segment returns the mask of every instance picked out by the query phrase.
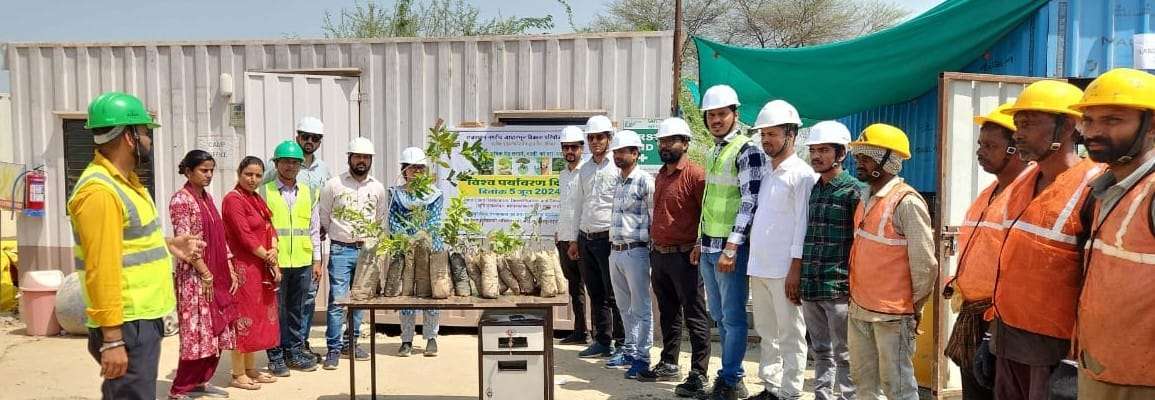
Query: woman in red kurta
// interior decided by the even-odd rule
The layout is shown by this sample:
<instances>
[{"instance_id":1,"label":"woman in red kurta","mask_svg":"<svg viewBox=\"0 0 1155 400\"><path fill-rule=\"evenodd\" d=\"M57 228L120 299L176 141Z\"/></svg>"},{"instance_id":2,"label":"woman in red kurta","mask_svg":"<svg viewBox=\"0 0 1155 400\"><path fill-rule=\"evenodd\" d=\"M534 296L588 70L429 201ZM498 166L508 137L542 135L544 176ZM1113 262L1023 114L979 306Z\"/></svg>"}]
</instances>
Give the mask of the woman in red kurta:
<instances>
[{"instance_id":1,"label":"woman in red kurta","mask_svg":"<svg viewBox=\"0 0 1155 400\"><path fill-rule=\"evenodd\" d=\"M233 379L232 386L252 390L260 389L260 383L276 382L276 378L266 373L258 372L254 363L253 353L277 346L280 341L276 292L281 276L276 264L277 255L275 243L276 233L271 222L271 213L264 201L256 192L264 174L264 166L259 158L250 156L243 159L238 169L238 184L224 198L222 207L228 243L232 250L239 284L235 297L237 305L238 317L234 325L237 337L236 350L233 354Z\"/></svg>"},{"instance_id":2,"label":"woman in red kurta","mask_svg":"<svg viewBox=\"0 0 1155 400\"><path fill-rule=\"evenodd\" d=\"M175 235L199 236L207 245L202 256L190 262L177 261L174 273L180 333L180 358L168 399L187 399L192 392L228 395L224 391L208 384L217 369L221 351L235 347L235 336L231 325L236 318L232 294L235 290L233 277L234 272L230 265L223 223L211 196L205 189L211 182L216 163L210 154L202 150L193 150L188 153L179 165L179 173L188 177L185 186L173 195L170 201L169 209Z\"/></svg>"}]
</instances>

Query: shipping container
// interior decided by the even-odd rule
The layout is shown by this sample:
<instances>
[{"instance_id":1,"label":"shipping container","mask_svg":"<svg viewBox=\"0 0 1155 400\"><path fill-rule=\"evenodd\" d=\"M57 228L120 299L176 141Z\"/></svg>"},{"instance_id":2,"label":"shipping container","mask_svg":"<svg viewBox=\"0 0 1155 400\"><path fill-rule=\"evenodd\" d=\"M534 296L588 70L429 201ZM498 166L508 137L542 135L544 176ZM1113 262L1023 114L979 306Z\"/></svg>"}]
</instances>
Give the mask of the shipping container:
<instances>
[{"instance_id":1,"label":"shipping container","mask_svg":"<svg viewBox=\"0 0 1155 400\"><path fill-rule=\"evenodd\" d=\"M92 154L91 138L83 127L88 102L103 91L122 90L141 97L163 126L155 135L155 169L148 175L160 213L167 216L167 201L185 180L177 174L176 165L188 150L208 148L221 160L210 192L218 199L235 184L235 164L245 155L269 156L275 143L292 138L297 118L316 115L325 121L327 134L319 154L334 174L346 171L344 151L349 137L369 137L378 149L372 173L386 184L395 184L399 175L398 157L403 147L422 146L426 132L439 117L450 127L483 127L501 124L503 115L531 116L537 124L550 123L550 116L582 117L604 112L617 123L629 118L659 118L668 116L672 92L673 32L615 33L452 38L95 43L8 43L5 69L11 72L14 142L14 161L33 167L43 164L49 178L45 218L21 217L20 242L21 261L27 270L54 269L73 271L72 237L65 207L70 185Z\"/></svg>"}]
</instances>

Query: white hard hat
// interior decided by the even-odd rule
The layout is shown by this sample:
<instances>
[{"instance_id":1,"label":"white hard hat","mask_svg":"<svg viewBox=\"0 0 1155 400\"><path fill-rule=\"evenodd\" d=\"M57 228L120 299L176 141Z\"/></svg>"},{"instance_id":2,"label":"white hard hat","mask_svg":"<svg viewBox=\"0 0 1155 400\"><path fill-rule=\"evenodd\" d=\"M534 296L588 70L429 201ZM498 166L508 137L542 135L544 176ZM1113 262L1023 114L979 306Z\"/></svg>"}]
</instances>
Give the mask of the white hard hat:
<instances>
[{"instance_id":1,"label":"white hard hat","mask_svg":"<svg viewBox=\"0 0 1155 400\"><path fill-rule=\"evenodd\" d=\"M848 145L851 141L851 134L848 128L842 123L835 121L821 121L810 128L805 145L824 144L831 144Z\"/></svg>"},{"instance_id":2,"label":"white hard hat","mask_svg":"<svg viewBox=\"0 0 1155 400\"><path fill-rule=\"evenodd\" d=\"M773 100L764 105L757 116L753 129L759 129L777 126L785 124L793 124L800 127L802 123L798 112L794 106L787 102L782 100Z\"/></svg>"},{"instance_id":3,"label":"white hard hat","mask_svg":"<svg viewBox=\"0 0 1155 400\"><path fill-rule=\"evenodd\" d=\"M733 88L727 85L722 84L713 86L707 89L702 98L701 110L706 111L731 106L740 106L737 93Z\"/></svg>"},{"instance_id":4,"label":"white hard hat","mask_svg":"<svg viewBox=\"0 0 1155 400\"><path fill-rule=\"evenodd\" d=\"M691 130L687 123L681 118L674 117L663 120L660 124L657 131L657 138L660 139L665 137L678 136L683 136L689 139L692 139L693 135Z\"/></svg>"},{"instance_id":5,"label":"white hard hat","mask_svg":"<svg viewBox=\"0 0 1155 400\"><path fill-rule=\"evenodd\" d=\"M410 147L403 150L401 154L400 161L401 164L418 165L426 165L426 154L421 148L415 147Z\"/></svg>"},{"instance_id":6,"label":"white hard hat","mask_svg":"<svg viewBox=\"0 0 1155 400\"><path fill-rule=\"evenodd\" d=\"M617 133L613 138L610 145L610 151L621 149L627 147L637 147L640 152L643 148L641 140L638 134L631 130L624 130Z\"/></svg>"},{"instance_id":7,"label":"white hard hat","mask_svg":"<svg viewBox=\"0 0 1155 400\"><path fill-rule=\"evenodd\" d=\"M580 143L585 141L585 136L583 131L580 127L574 126L566 126L562 131L560 143Z\"/></svg>"},{"instance_id":8,"label":"white hard hat","mask_svg":"<svg viewBox=\"0 0 1155 400\"><path fill-rule=\"evenodd\" d=\"M372 143L369 139L362 137L356 137L351 140L348 145L348 154L355 154L374 155L375 151Z\"/></svg>"},{"instance_id":9,"label":"white hard hat","mask_svg":"<svg viewBox=\"0 0 1155 400\"><path fill-rule=\"evenodd\" d=\"M324 126L321 120L315 117L308 116L300 119L296 127L296 131L310 133L320 135L324 135Z\"/></svg>"},{"instance_id":10,"label":"white hard hat","mask_svg":"<svg viewBox=\"0 0 1155 400\"><path fill-rule=\"evenodd\" d=\"M610 119L603 115L597 115L589 118L584 131L585 134L608 132L612 135L614 130Z\"/></svg>"}]
</instances>

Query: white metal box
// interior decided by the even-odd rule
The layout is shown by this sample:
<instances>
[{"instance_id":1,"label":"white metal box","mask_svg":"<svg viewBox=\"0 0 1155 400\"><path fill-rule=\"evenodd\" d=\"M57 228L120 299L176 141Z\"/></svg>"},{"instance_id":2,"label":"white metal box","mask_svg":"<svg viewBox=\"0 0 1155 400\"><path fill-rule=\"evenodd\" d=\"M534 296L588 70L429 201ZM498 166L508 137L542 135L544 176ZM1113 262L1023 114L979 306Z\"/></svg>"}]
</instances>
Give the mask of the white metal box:
<instances>
[{"instance_id":1,"label":"white metal box","mask_svg":"<svg viewBox=\"0 0 1155 400\"><path fill-rule=\"evenodd\" d=\"M482 400L546 400L545 373L547 367L544 363L544 355L538 354L522 354L515 353L507 355L483 355L481 363Z\"/></svg>"}]
</instances>

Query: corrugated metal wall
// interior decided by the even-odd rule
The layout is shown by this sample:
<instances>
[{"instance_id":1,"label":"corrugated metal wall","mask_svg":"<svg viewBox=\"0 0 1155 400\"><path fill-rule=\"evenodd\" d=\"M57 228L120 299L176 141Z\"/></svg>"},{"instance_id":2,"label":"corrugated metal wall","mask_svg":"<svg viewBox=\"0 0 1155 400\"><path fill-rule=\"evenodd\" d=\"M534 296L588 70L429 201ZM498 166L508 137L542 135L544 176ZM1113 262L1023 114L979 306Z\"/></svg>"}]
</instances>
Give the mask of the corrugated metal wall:
<instances>
[{"instance_id":1,"label":"corrugated metal wall","mask_svg":"<svg viewBox=\"0 0 1155 400\"><path fill-rule=\"evenodd\" d=\"M960 72L1043 77L1094 77L1114 67L1129 67L1133 65L1133 34L1152 32L1155 4L1154 0L1052 0ZM938 172L936 168L938 134L937 122L939 109L938 87L909 102L881 107L841 119L854 133L873 122L887 122L903 128L910 137L915 157L904 167L902 175L920 191L933 192L937 190Z\"/></svg>"},{"instance_id":2,"label":"corrugated metal wall","mask_svg":"<svg viewBox=\"0 0 1155 400\"><path fill-rule=\"evenodd\" d=\"M606 110L612 119L665 117L672 93L672 32L642 32L578 35L337 41L325 40L78 44L60 43L8 44L6 61L11 72L15 161L32 164L46 163L48 178L47 218L26 220L21 226L22 261L32 269L72 269L70 228L65 215L61 118L82 118L87 103L101 91L124 90L141 96L164 125L156 140L157 199L161 209L181 180L174 168L184 153L195 147L197 134L245 135L244 128L230 126L229 99L220 95L220 74L230 73L235 83L233 102L245 102L244 72L351 68L360 69L360 131L378 146L378 165L385 165L385 174L396 173L394 161L404 147L422 144L423 132L439 117L450 125L489 123L495 110L559 109ZM344 171L344 160L327 160L334 173ZM218 182L212 190L219 196L224 188ZM231 168L223 168L220 174L231 174ZM323 146L346 146L327 142Z\"/></svg>"}]
</instances>

